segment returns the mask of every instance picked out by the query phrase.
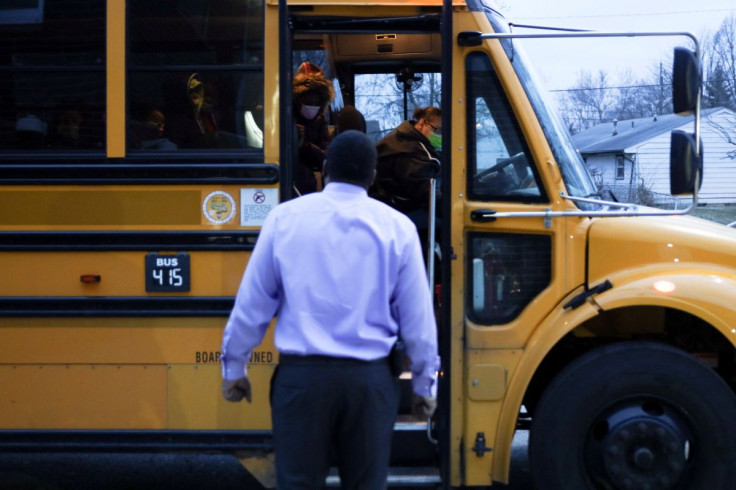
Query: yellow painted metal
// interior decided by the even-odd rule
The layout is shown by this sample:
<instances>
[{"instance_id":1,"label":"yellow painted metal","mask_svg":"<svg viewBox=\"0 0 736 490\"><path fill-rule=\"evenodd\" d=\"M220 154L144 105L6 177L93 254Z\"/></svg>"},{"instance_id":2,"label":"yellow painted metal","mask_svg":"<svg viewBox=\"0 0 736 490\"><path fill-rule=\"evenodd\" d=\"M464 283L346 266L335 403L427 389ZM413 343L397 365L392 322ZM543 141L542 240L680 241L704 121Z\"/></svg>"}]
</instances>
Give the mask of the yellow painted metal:
<instances>
[{"instance_id":1,"label":"yellow painted metal","mask_svg":"<svg viewBox=\"0 0 736 490\"><path fill-rule=\"evenodd\" d=\"M249 371L253 389L253 403L232 403L224 400L220 392L220 369L218 365L152 365L68 364L64 365L46 364L4 365L0 366L0 382L3 387L3 396L0 400L0 429L120 429L243 430L269 430L271 426L268 397L270 380L275 364L250 365Z\"/></svg>"},{"instance_id":2,"label":"yellow painted metal","mask_svg":"<svg viewBox=\"0 0 736 490\"><path fill-rule=\"evenodd\" d=\"M98 364L102 363L119 364L195 364L197 352L219 352L222 332L225 324L225 318L195 318L191 317L177 318L154 317L112 318L0 318L0 336L3 340L4 347L0 352L0 364L24 363L41 364Z\"/></svg>"},{"instance_id":3,"label":"yellow painted metal","mask_svg":"<svg viewBox=\"0 0 736 490\"><path fill-rule=\"evenodd\" d=\"M501 364L476 364L470 366L468 370L467 389L469 398L476 401L493 401L502 399L505 394L507 386L506 378L507 374L506 367Z\"/></svg>"},{"instance_id":4,"label":"yellow painted metal","mask_svg":"<svg viewBox=\"0 0 736 490\"><path fill-rule=\"evenodd\" d=\"M222 396L220 389L221 380L220 367L216 365L174 365L168 367L168 416L170 429L239 430L270 430L271 426L269 398L270 381L278 356L273 356L271 364L255 364L250 366L248 371L252 389L252 403L242 402L228 402Z\"/></svg>"},{"instance_id":5,"label":"yellow painted metal","mask_svg":"<svg viewBox=\"0 0 736 490\"><path fill-rule=\"evenodd\" d=\"M560 304L540 323L531 336L525 348L503 363L508 369L508 389L499 411L494 419L497 423L497 429L494 433L494 451L490 454L493 461L493 479L502 482L508 482L510 465L511 449L518 416L524 394L532 377L547 354L563 337L577 326L598 314L598 310L588 302L575 310L563 309L563 304L582 291L581 287L561 299Z\"/></svg>"},{"instance_id":6,"label":"yellow painted metal","mask_svg":"<svg viewBox=\"0 0 736 490\"><path fill-rule=\"evenodd\" d=\"M226 318L214 317L166 317L96 318L91 317L71 318L5 318L0 318L0 336L3 340L3 347L0 351L0 364L161 364L219 364L219 355ZM277 356L270 329L261 346L256 349L257 364L271 364Z\"/></svg>"},{"instance_id":7,"label":"yellow painted metal","mask_svg":"<svg viewBox=\"0 0 736 490\"><path fill-rule=\"evenodd\" d=\"M229 404L220 395L220 348L225 319L221 318L0 318L0 335L4 347L0 352L0 384L7 395L0 403L0 428L91 429L114 428L157 429L243 429L268 430L270 426L268 399L270 377L278 360L271 329L255 352L249 367L253 388L253 404Z\"/></svg>"},{"instance_id":8,"label":"yellow painted metal","mask_svg":"<svg viewBox=\"0 0 736 490\"><path fill-rule=\"evenodd\" d=\"M464 484L469 485L486 485L499 478L495 475L496 468L493 464L497 452L510 457L510 445L506 447L495 444L497 433L499 429L498 421L502 408L506 402L505 397L508 393L504 379L508 379L515 369L524 351L515 349L473 349L465 351L465 359L468 367L465 381L465 385L470 387L474 375L480 371L479 366L495 366L496 375L502 375L503 379L496 379L500 385L495 390L494 396L487 399L477 399L469 388L465 405L465 426L464 430L466 470L464 477ZM479 456L471 450L479 433L484 434L486 445L494 450ZM489 386L488 390L489 394L495 389ZM487 381L491 382L490 376Z\"/></svg>"},{"instance_id":9,"label":"yellow painted metal","mask_svg":"<svg viewBox=\"0 0 736 490\"><path fill-rule=\"evenodd\" d=\"M646 264L655 264L675 271L701 263L722 264L724 271L733 271L736 264L736 250L733 245L736 241L736 229L724 227L715 223L687 216L677 217L641 217L634 219L597 220L591 228L589 241L590 255L589 277L592 285L620 274L631 274L638 270L649 275Z\"/></svg>"},{"instance_id":10,"label":"yellow painted metal","mask_svg":"<svg viewBox=\"0 0 736 490\"><path fill-rule=\"evenodd\" d=\"M156 230L169 229L173 230L192 229L255 229L240 226L240 198L241 186L222 186L200 185L192 186L170 185L152 186L133 185L129 186L55 186L51 188L44 186L15 186L0 189L0 230L18 229L35 230ZM235 204L235 211L230 221L222 224L214 224L205 218L203 208L207 196L216 190L227 193Z\"/></svg>"},{"instance_id":11,"label":"yellow painted metal","mask_svg":"<svg viewBox=\"0 0 736 490\"><path fill-rule=\"evenodd\" d=\"M660 267L649 267L628 276L622 274L614 278L616 287L595 297L595 304L605 310L611 310L640 305L672 308L687 312L703 320L721 332L732 344L736 345L736 312L734 308L734 291L736 291L736 273L733 269L713 267L710 263L694 264L673 270ZM667 282L675 286L672 293L658 292L654 284L661 281Z\"/></svg>"},{"instance_id":12,"label":"yellow painted metal","mask_svg":"<svg viewBox=\"0 0 736 490\"><path fill-rule=\"evenodd\" d=\"M0 385L3 389L3 395L0 399L0 429L163 429L167 427L166 401L166 368L162 366L140 365L81 365L27 364L23 365L0 365Z\"/></svg>"},{"instance_id":13,"label":"yellow painted metal","mask_svg":"<svg viewBox=\"0 0 736 490\"><path fill-rule=\"evenodd\" d=\"M107 24L106 73L107 83L106 104L107 158L121 158L125 156L126 134L126 71L125 67L126 53L126 23L122 21L125 17L125 0L107 0Z\"/></svg>"},{"instance_id":14,"label":"yellow painted metal","mask_svg":"<svg viewBox=\"0 0 736 490\"><path fill-rule=\"evenodd\" d=\"M256 478L261 485L265 488L276 488L275 463L275 457L274 453L257 453L251 452L238 455L239 460L249 473Z\"/></svg>"},{"instance_id":15,"label":"yellow painted metal","mask_svg":"<svg viewBox=\"0 0 736 490\"><path fill-rule=\"evenodd\" d=\"M122 252L9 252L0 254L0 276L7 279L0 282L0 296L69 296L88 297L111 296L147 296L151 297L168 296L233 296L237 290L250 252L190 252L191 288L188 293L146 293L144 269L145 251L126 251ZM100 275L99 283L84 284L80 279L81 275Z\"/></svg>"},{"instance_id":16,"label":"yellow painted metal","mask_svg":"<svg viewBox=\"0 0 736 490\"><path fill-rule=\"evenodd\" d=\"M583 217L571 224L566 219L556 219L546 224L543 219L511 218L484 224L470 220L472 210L492 208L498 212L571 209L571 205L558 197L561 190L558 170L535 114L515 73L498 40L487 40L480 47L460 49L454 58L459 80L454 80L453 102L464 99L464 57L473 50L483 52L491 59L531 151L535 162L550 162L540 166L540 176L551 202L543 205L512 203L470 201L466 199L464 155L461 164L455 164L456 153L462 154L461 142L465 141L465 134L452 136L458 147L453 149L453 198L457 200L453 208L455 224L452 230L453 251L459 257L466 257L464 234L470 231L501 233L542 234L550 236L552 245L551 282L513 321L502 325L478 325L464 318L464 260L453 266L454 289L453 294L453 326L462 326L462 335L453 336L453 342L464 342L462 378L453 377L452 398L463 415L462 426L462 445L464 454L457 457L464 462L464 474L453 485L488 485L495 481L507 481L511 447L499 434L513 433L517 419L500 421L501 412L508 408L508 400L522 396L525 386L511 385L510 380L531 338L538 330L539 326L574 285L569 280L583 281L584 262L573 263L581 270L571 274L566 259L566 247L580 241L578 226ZM480 396L472 396L472 380L480 366L499 365L509 383L505 392L502 386L494 393L489 392ZM470 13L457 13L456 31L472 31L491 32L492 28L484 14ZM477 456L471 449L479 432L485 435L486 445L494 447L492 452ZM457 411L453 411L452 430L456 429ZM464 112L453 117L463 121ZM567 232L571 226L575 233ZM451 468L457 463L452 459Z\"/></svg>"},{"instance_id":17,"label":"yellow painted metal","mask_svg":"<svg viewBox=\"0 0 736 490\"><path fill-rule=\"evenodd\" d=\"M464 255L465 251L464 236L464 225L461 216L465 192L465 170L467 162L465 143L467 134L465 124L459 123L466 120L467 102L465 95L465 86L464 51L454 42L452 48L453 52L451 108L452 126L450 130L453 146L449 149L451 162L450 197L453 218L450 222L450 230L453 252L459 258L450 262L452 285L449 295L450 303L449 324L439 326L450 330L449 360L444 361L448 363L449 373L445 380L450 392L449 410L451 414L449 422L449 453L448 484L456 487L463 484L462 462L465 456L460 452L463 446L464 410L466 395L464 381L465 377L464 344ZM477 27L469 13L453 12L453 39L461 31Z\"/></svg>"},{"instance_id":18,"label":"yellow painted metal","mask_svg":"<svg viewBox=\"0 0 736 490\"><path fill-rule=\"evenodd\" d=\"M551 264L552 280L549 286L533 300L515 320L504 325L482 326L468 322L466 332L466 343L469 348L523 348L534 329L568 291L577 284L571 284L565 250L569 239L566 219L554 219L546 227L543 219L513 218L483 224L472 221L470 217L473 210L489 208L489 203L464 201L465 208L459 218L464 222L464 231L476 230L508 233L545 234L551 237L553 263ZM483 46L477 49L489 54L525 136L535 161L552 163L539 166L540 176L552 203L540 205L494 202L492 206L496 212L559 210L573 209L572 205L560 199L559 195L563 188L556 178L559 172L536 116L515 73L498 40L484 42ZM479 13L467 15L473 19L464 30L478 30L482 32L492 32L491 26L486 18ZM580 269L573 277L582 281L585 263L574 264ZM459 180L466 181L463 175Z\"/></svg>"},{"instance_id":19,"label":"yellow painted metal","mask_svg":"<svg viewBox=\"0 0 736 490\"><path fill-rule=\"evenodd\" d=\"M37 187L3 191L1 195L3 208L2 225L36 227L53 225L57 228L62 227L93 227L97 229L108 225L117 229L126 228L158 227L170 225L195 226L200 225L201 201L199 190L190 188L166 189L161 188L137 189L128 187L113 189L87 188L51 189Z\"/></svg>"},{"instance_id":20,"label":"yellow painted metal","mask_svg":"<svg viewBox=\"0 0 736 490\"><path fill-rule=\"evenodd\" d=\"M279 36L280 28L279 24L278 5L271 4L266 7L264 15L264 73L268 74L264 78L264 146L263 146L265 162L279 164L281 163L279 130L280 118L280 104L279 87L280 81Z\"/></svg>"}]
</instances>

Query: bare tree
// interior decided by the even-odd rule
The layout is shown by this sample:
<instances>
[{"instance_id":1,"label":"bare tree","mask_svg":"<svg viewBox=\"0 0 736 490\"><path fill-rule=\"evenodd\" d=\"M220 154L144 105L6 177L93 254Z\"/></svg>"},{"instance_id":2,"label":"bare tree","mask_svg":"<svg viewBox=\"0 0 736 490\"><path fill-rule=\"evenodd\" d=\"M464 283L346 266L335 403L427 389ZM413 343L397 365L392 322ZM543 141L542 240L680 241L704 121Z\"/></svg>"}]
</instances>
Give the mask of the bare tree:
<instances>
[{"instance_id":1,"label":"bare tree","mask_svg":"<svg viewBox=\"0 0 736 490\"><path fill-rule=\"evenodd\" d=\"M640 82L641 88L639 92L639 104L642 109L642 117L649 117L666 114L671 114L673 110L672 103L672 75L671 70L666 69L663 61L657 61L652 64L648 81L647 80Z\"/></svg>"},{"instance_id":2,"label":"bare tree","mask_svg":"<svg viewBox=\"0 0 736 490\"><path fill-rule=\"evenodd\" d=\"M403 83L397 81L396 74L373 74L356 77L356 103L367 121L378 121L380 136L393 129L406 119L411 119L415 107L440 106L441 94L441 75L436 73L422 73L421 82L417 81L405 87ZM406 97L406 114L404 110L404 97Z\"/></svg>"},{"instance_id":3,"label":"bare tree","mask_svg":"<svg viewBox=\"0 0 736 490\"><path fill-rule=\"evenodd\" d=\"M704 84L703 107L726 107L732 110L736 110L736 16L732 15L723 21L718 30L704 41ZM712 121L708 122L720 135L723 140L735 148L727 154L732 159L736 159L736 117L730 117L722 124L717 124Z\"/></svg>"},{"instance_id":4,"label":"bare tree","mask_svg":"<svg viewBox=\"0 0 736 490\"><path fill-rule=\"evenodd\" d=\"M709 107L724 106L736 111L736 16L732 15L725 19L717 31L704 42L704 70L705 84L704 103Z\"/></svg>"},{"instance_id":5,"label":"bare tree","mask_svg":"<svg viewBox=\"0 0 736 490\"><path fill-rule=\"evenodd\" d=\"M644 102L643 95L648 87L645 81L635 79L634 75L631 71L627 71L619 75L617 85L613 92L611 112L617 120L623 120L639 118L651 115L649 108Z\"/></svg>"},{"instance_id":6,"label":"bare tree","mask_svg":"<svg viewBox=\"0 0 736 490\"><path fill-rule=\"evenodd\" d=\"M582 71L579 75L575 86L567 91L563 99L564 112L563 117L573 133L593 126L605 121L612 108L613 102L608 89L608 73L600 69L596 76L586 71Z\"/></svg>"}]
</instances>

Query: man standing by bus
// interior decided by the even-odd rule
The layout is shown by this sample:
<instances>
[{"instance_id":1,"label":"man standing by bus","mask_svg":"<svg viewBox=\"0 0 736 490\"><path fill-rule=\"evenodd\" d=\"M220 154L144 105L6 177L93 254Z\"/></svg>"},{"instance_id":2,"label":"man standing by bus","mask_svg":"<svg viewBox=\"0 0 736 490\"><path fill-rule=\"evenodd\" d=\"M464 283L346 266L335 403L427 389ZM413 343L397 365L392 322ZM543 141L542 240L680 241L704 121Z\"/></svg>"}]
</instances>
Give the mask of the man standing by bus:
<instances>
[{"instance_id":1,"label":"man standing by bus","mask_svg":"<svg viewBox=\"0 0 736 490\"><path fill-rule=\"evenodd\" d=\"M273 316L278 315L274 341L281 357L272 381L271 402L276 461L277 485L280 489L310 489L323 487L330 465L330 453L334 451L343 488L380 489L386 485L392 431L397 414L399 393L397 376L390 370L389 354L399 335L405 344L412 374L415 415L425 419L434 412L438 367L436 325L416 229L406 216L367 196L367 190L375 176L376 150L368 136L353 130L339 134L328 148L324 169L327 184L324 190L278 205L267 217L243 278L223 337L223 396L230 401L251 400L251 387L245 370L251 351L260 343Z\"/></svg>"}]
</instances>

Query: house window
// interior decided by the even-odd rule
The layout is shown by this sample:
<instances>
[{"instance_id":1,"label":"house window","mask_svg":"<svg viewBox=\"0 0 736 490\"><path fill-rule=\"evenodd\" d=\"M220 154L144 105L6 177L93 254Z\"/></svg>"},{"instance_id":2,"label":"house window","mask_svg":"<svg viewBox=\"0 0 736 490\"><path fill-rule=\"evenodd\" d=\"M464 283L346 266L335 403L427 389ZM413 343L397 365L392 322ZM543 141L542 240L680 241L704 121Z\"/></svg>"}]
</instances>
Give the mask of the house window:
<instances>
[{"instance_id":1,"label":"house window","mask_svg":"<svg viewBox=\"0 0 736 490\"><path fill-rule=\"evenodd\" d=\"M615 170L616 180L624 180L625 176L625 171L624 160L623 156L618 156L616 157L615 166Z\"/></svg>"}]
</instances>

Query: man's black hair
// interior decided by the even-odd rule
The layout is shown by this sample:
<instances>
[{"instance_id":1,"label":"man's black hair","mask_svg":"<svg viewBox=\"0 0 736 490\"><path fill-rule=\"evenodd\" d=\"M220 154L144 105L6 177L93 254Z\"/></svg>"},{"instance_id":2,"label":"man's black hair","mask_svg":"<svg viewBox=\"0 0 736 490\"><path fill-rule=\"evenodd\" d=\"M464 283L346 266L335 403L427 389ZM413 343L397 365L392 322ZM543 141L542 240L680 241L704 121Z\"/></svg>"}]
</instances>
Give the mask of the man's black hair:
<instances>
[{"instance_id":1,"label":"man's black hair","mask_svg":"<svg viewBox=\"0 0 736 490\"><path fill-rule=\"evenodd\" d=\"M356 130L348 130L339 134L330 144L327 150L325 172L332 182L344 182L362 186L366 188L370 186L374 177L377 158L377 154L375 146L371 139L365 134Z\"/></svg>"}]
</instances>

